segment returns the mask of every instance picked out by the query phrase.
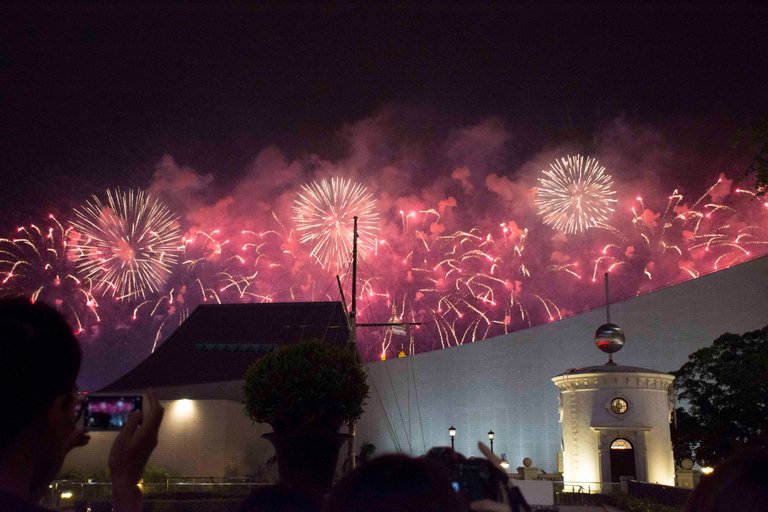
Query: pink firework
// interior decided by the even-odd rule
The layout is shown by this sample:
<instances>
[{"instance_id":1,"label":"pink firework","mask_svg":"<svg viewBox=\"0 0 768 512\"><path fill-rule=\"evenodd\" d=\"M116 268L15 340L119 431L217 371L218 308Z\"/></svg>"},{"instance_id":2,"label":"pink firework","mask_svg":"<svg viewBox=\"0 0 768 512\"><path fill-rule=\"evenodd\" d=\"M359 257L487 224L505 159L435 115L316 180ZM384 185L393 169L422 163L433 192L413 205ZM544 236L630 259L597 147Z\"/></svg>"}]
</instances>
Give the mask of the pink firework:
<instances>
[{"instance_id":1,"label":"pink firework","mask_svg":"<svg viewBox=\"0 0 768 512\"><path fill-rule=\"evenodd\" d=\"M28 225L17 229L14 237L0 238L0 293L26 296L33 302L41 300L56 308L67 317L77 334L85 333L89 326L99 321L97 310L98 304L92 292L91 281L82 280L75 275L73 262L68 258L68 247L71 228L65 228L53 215L49 215L46 223Z\"/></svg>"}]
</instances>

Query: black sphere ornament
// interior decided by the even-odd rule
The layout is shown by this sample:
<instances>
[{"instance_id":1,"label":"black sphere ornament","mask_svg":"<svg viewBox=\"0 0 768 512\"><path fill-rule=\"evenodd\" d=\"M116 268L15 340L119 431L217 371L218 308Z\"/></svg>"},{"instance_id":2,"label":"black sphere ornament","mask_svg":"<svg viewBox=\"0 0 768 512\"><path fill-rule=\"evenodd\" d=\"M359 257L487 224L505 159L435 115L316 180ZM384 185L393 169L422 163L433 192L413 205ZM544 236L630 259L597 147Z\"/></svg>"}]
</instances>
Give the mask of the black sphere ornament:
<instances>
[{"instance_id":1,"label":"black sphere ornament","mask_svg":"<svg viewBox=\"0 0 768 512\"><path fill-rule=\"evenodd\" d=\"M606 353L611 354L616 352L623 348L625 340L625 336L623 330L617 325L610 323L602 324L596 331L595 336L595 344L600 350Z\"/></svg>"}]
</instances>

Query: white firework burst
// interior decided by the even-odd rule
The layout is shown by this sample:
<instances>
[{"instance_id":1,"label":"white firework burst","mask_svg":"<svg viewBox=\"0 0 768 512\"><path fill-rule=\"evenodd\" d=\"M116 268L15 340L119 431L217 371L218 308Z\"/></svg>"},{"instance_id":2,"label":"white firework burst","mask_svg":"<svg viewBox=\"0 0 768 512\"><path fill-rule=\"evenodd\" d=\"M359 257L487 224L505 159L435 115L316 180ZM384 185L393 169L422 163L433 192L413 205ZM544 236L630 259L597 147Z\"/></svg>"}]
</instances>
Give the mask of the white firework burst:
<instances>
[{"instance_id":1,"label":"white firework burst","mask_svg":"<svg viewBox=\"0 0 768 512\"><path fill-rule=\"evenodd\" d=\"M328 180L303 185L293 206L294 218L301 243L313 245L310 255L327 269L343 267L351 258L354 217L358 217L359 250L364 253L373 247L378 229L379 216L375 209L376 202L372 195L364 186L343 178L334 177Z\"/></svg>"},{"instance_id":2,"label":"white firework burst","mask_svg":"<svg viewBox=\"0 0 768 512\"><path fill-rule=\"evenodd\" d=\"M160 291L178 260L179 244L179 225L176 217L163 203L139 190L119 191L106 191L106 205L96 196L74 211L76 219L71 223L79 237L71 245L71 252L75 260L77 272L107 293L119 300L145 299L147 295Z\"/></svg>"},{"instance_id":3,"label":"white firework burst","mask_svg":"<svg viewBox=\"0 0 768 512\"><path fill-rule=\"evenodd\" d=\"M598 160L580 155L562 157L550 165L550 169L542 171L543 176L538 179L540 185L537 189L535 201L544 222L559 231L569 234L580 233L592 227L602 225L614 210L616 201L612 178Z\"/></svg>"}]
</instances>

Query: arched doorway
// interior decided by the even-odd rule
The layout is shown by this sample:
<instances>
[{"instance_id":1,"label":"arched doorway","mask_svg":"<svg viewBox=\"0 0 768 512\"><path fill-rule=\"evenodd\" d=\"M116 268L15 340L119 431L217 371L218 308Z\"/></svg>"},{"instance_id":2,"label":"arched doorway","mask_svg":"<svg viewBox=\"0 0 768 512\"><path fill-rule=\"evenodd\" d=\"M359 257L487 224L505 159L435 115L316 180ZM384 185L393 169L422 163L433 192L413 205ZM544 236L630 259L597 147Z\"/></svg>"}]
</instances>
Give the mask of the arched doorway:
<instances>
[{"instance_id":1,"label":"arched doorway","mask_svg":"<svg viewBox=\"0 0 768 512\"><path fill-rule=\"evenodd\" d=\"M635 453L633 445L627 439L621 438L617 438L611 444L610 451L611 482L619 482L619 476L636 476L635 457Z\"/></svg>"}]
</instances>

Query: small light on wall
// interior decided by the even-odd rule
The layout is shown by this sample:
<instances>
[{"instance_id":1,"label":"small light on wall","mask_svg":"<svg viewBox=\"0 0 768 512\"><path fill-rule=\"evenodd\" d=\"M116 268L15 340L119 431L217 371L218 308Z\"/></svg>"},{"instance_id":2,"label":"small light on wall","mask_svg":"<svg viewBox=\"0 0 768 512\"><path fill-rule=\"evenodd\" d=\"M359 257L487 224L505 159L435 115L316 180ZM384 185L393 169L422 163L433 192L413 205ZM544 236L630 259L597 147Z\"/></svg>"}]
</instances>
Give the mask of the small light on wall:
<instances>
[{"instance_id":1,"label":"small light on wall","mask_svg":"<svg viewBox=\"0 0 768 512\"><path fill-rule=\"evenodd\" d=\"M64 499L68 499L72 498L73 494L71 491L66 491L61 493L61 498Z\"/></svg>"},{"instance_id":2,"label":"small light on wall","mask_svg":"<svg viewBox=\"0 0 768 512\"><path fill-rule=\"evenodd\" d=\"M172 417L177 420L187 420L194 416L196 411L196 405L194 401L189 399L184 398L175 401L172 408L171 412Z\"/></svg>"},{"instance_id":3,"label":"small light on wall","mask_svg":"<svg viewBox=\"0 0 768 512\"><path fill-rule=\"evenodd\" d=\"M702 474L707 475L711 475L709 474L713 473L714 469L713 467L708 466L706 467L702 467L701 470Z\"/></svg>"}]
</instances>

